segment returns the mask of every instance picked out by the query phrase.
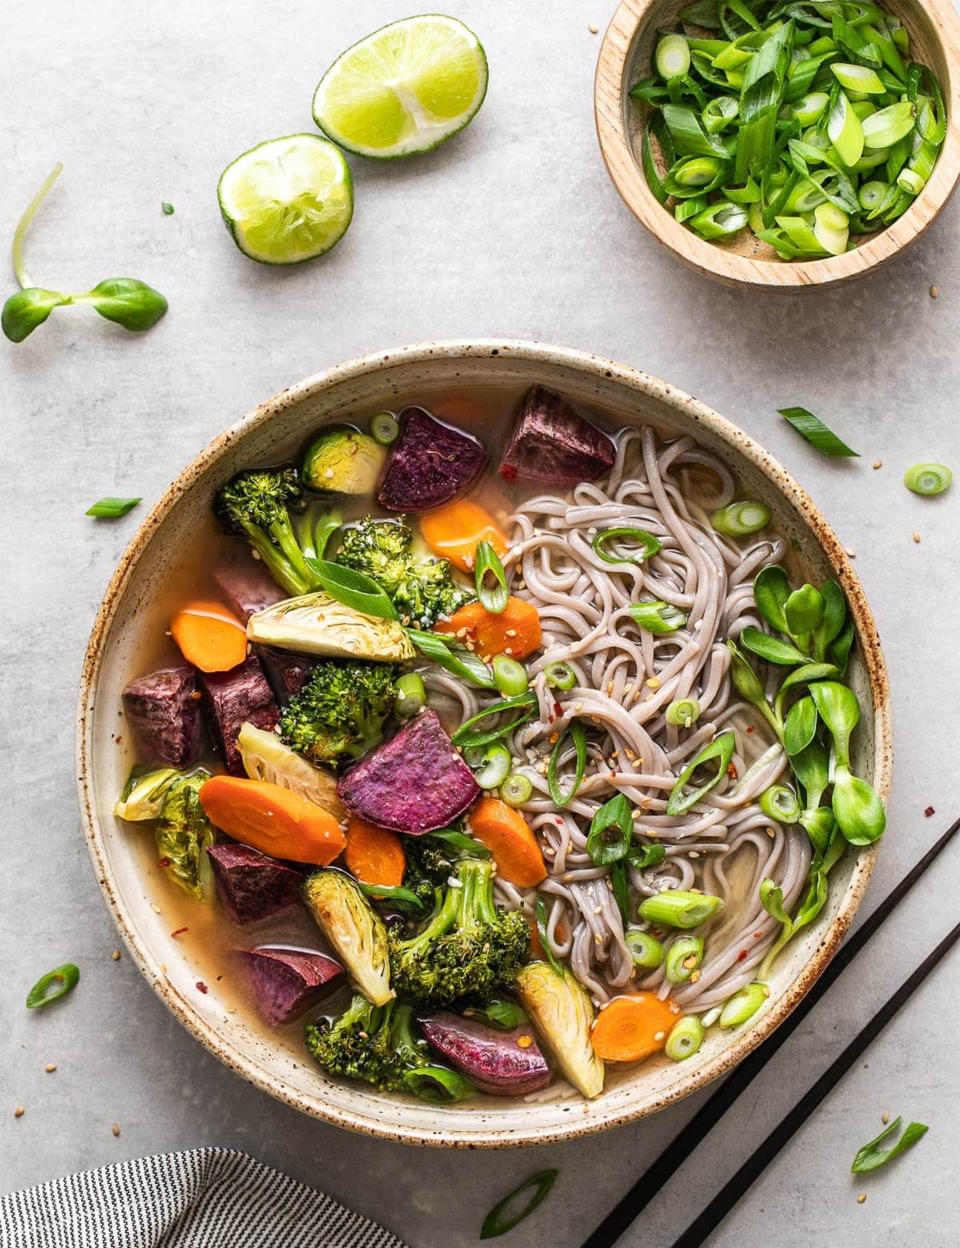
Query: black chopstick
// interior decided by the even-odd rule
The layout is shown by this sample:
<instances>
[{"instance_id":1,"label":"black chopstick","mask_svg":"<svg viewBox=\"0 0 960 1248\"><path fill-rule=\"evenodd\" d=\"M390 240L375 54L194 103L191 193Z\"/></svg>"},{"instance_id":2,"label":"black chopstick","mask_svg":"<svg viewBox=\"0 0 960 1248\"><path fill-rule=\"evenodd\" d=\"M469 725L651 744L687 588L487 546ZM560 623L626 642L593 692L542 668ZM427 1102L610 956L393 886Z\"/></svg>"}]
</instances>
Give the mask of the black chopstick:
<instances>
[{"instance_id":1,"label":"black chopstick","mask_svg":"<svg viewBox=\"0 0 960 1248\"><path fill-rule=\"evenodd\" d=\"M806 995L773 1034L734 1070L583 1243L582 1248L610 1248L712 1129L735 1101L771 1059L936 859L960 829L959 818L933 845L847 940Z\"/></svg>"},{"instance_id":2,"label":"black chopstick","mask_svg":"<svg viewBox=\"0 0 960 1248\"><path fill-rule=\"evenodd\" d=\"M766 1138L702 1212L675 1241L672 1248L699 1248L741 1198L779 1152L831 1091L842 1079L960 937L960 924L957 924L894 993L780 1123Z\"/></svg>"}]
</instances>

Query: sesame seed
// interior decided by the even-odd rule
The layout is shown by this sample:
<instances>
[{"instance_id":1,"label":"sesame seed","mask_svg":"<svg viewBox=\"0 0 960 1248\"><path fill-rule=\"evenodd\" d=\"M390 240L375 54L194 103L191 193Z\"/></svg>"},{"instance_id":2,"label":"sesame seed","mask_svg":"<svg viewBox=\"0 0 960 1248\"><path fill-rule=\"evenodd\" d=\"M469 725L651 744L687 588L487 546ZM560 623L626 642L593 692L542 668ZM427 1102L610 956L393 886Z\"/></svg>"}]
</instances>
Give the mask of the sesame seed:
<instances>
[{"instance_id":1,"label":"sesame seed","mask_svg":"<svg viewBox=\"0 0 960 1248\"><path fill-rule=\"evenodd\" d=\"M532 1036L528 1034L524 1034L518 1037L517 1042L518 1047L524 1049L529 1048L532 1044Z\"/></svg>"},{"instance_id":2,"label":"sesame seed","mask_svg":"<svg viewBox=\"0 0 960 1248\"><path fill-rule=\"evenodd\" d=\"M694 983L698 982L701 977L701 970L694 970L690 976L690 982Z\"/></svg>"},{"instance_id":3,"label":"sesame seed","mask_svg":"<svg viewBox=\"0 0 960 1248\"><path fill-rule=\"evenodd\" d=\"M659 688L661 684L660 680L656 677L651 677L646 680L646 686L653 691Z\"/></svg>"},{"instance_id":4,"label":"sesame seed","mask_svg":"<svg viewBox=\"0 0 960 1248\"><path fill-rule=\"evenodd\" d=\"M881 468L883 464L883 460L878 460L873 463L872 467L875 471Z\"/></svg>"},{"instance_id":5,"label":"sesame seed","mask_svg":"<svg viewBox=\"0 0 960 1248\"><path fill-rule=\"evenodd\" d=\"M692 954L684 958L682 964L687 969L692 969L696 967L697 963L697 959L696 955Z\"/></svg>"},{"instance_id":6,"label":"sesame seed","mask_svg":"<svg viewBox=\"0 0 960 1248\"><path fill-rule=\"evenodd\" d=\"M588 25L588 29L591 34L597 34L599 29L597 24L592 22Z\"/></svg>"},{"instance_id":7,"label":"sesame seed","mask_svg":"<svg viewBox=\"0 0 960 1248\"><path fill-rule=\"evenodd\" d=\"M323 472L324 479L331 480L334 476L334 470L329 468Z\"/></svg>"},{"instance_id":8,"label":"sesame seed","mask_svg":"<svg viewBox=\"0 0 960 1248\"><path fill-rule=\"evenodd\" d=\"M47 1063L44 1067L45 1072L50 1073L54 1073L57 1069L57 1065L54 1063Z\"/></svg>"},{"instance_id":9,"label":"sesame seed","mask_svg":"<svg viewBox=\"0 0 960 1248\"><path fill-rule=\"evenodd\" d=\"M932 284L929 289L930 296L933 300L939 298L939 289L937 285Z\"/></svg>"},{"instance_id":10,"label":"sesame seed","mask_svg":"<svg viewBox=\"0 0 960 1248\"><path fill-rule=\"evenodd\" d=\"M846 549L846 553L849 558L855 558L857 552L853 548L847 547Z\"/></svg>"},{"instance_id":11,"label":"sesame seed","mask_svg":"<svg viewBox=\"0 0 960 1248\"><path fill-rule=\"evenodd\" d=\"M151 909L158 915L162 913L161 908L157 903L151 903Z\"/></svg>"},{"instance_id":12,"label":"sesame seed","mask_svg":"<svg viewBox=\"0 0 960 1248\"><path fill-rule=\"evenodd\" d=\"M857 1198L857 1203L862 1205L866 1200L867 1196L866 1193L861 1193Z\"/></svg>"},{"instance_id":13,"label":"sesame seed","mask_svg":"<svg viewBox=\"0 0 960 1248\"><path fill-rule=\"evenodd\" d=\"M914 532L912 536L914 543L919 544L921 540L920 534L918 532Z\"/></svg>"},{"instance_id":14,"label":"sesame seed","mask_svg":"<svg viewBox=\"0 0 960 1248\"><path fill-rule=\"evenodd\" d=\"M18 1104L14 1111L14 1117L19 1118L23 1116L25 1112L24 1106Z\"/></svg>"},{"instance_id":15,"label":"sesame seed","mask_svg":"<svg viewBox=\"0 0 960 1248\"><path fill-rule=\"evenodd\" d=\"M602 906L598 905L593 908L593 913L596 915L600 915L602 912Z\"/></svg>"},{"instance_id":16,"label":"sesame seed","mask_svg":"<svg viewBox=\"0 0 960 1248\"><path fill-rule=\"evenodd\" d=\"M881 1116L881 1121L885 1126L889 1121L890 1117L889 1113L884 1112Z\"/></svg>"},{"instance_id":17,"label":"sesame seed","mask_svg":"<svg viewBox=\"0 0 960 1248\"><path fill-rule=\"evenodd\" d=\"M666 1031L661 1030L654 1033L654 1037L655 1042L659 1043L663 1041L666 1037Z\"/></svg>"},{"instance_id":18,"label":"sesame seed","mask_svg":"<svg viewBox=\"0 0 960 1248\"><path fill-rule=\"evenodd\" d=\"M119 949L113 949L111 956L113 961L119 961L121 957L121 953Z\"/></svg>"},{"instance_id":19,"label":"sesame seed","mask_svg":"<svg viewBox=\"0 0 960 1248\"><path fill-rule=\"evenodd\" d=\"M119 1137L121 1133L121 1129L118 1123L114 1122L111 1127L112 1133L115 1137Z\"/></svg>"}]
</instances>

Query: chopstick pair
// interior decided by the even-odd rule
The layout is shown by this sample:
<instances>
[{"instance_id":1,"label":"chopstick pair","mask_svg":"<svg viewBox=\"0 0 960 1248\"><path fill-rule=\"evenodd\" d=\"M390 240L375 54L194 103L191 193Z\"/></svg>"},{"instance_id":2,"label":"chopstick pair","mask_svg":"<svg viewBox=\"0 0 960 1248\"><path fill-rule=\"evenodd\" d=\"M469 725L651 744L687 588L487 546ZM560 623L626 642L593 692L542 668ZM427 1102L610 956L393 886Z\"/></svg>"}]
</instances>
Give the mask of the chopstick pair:
<instances>
[{"instance_id":1,"label":"chopstick pair","mask_svg":"<svg viewBox=\"0 0 960 1248\"><path fill-rule=\"evenodd\" d=\"M702 1141L777 1052L939 856L960 829L960 818L944 833L848 939L807 994L772 1035L736 1068L583 1243L581 1248L610 1248Z\"/></svg>"}]
</instances>

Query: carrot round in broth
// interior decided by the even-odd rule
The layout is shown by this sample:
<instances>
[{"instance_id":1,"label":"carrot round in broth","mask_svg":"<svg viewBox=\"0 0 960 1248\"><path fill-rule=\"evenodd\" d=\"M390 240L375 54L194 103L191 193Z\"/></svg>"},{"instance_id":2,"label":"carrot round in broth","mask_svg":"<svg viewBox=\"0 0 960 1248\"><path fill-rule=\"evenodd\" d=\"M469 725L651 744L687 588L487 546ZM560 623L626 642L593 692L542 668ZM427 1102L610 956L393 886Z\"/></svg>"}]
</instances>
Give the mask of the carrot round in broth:
<instances>
[{"instance_id":1,"label":"carrot round in broth","mask_svg":"<svg viewBox=\"0 0 960 1248\"><path fill-rule=\"evenodd\" d=\"M663 1048L670 1030L681 1016L678 1006L668 1000L662 1000L653 993L642 992L615 998L600 1011L591 1035L593 1048L597 1055L607 1061L634 1062L650 1056Z\"/></svg>"},{"instance_id":2,"label":"carrot round in broth","mask_svg":"<svg viewBox=\"0 0 960 1248\"><path fill-rule=\"evenodd\" d=\"M478 600L459 608L451 617L438 621L435 631L457 634L472 645L478 655L485 660L504 655L520 660L539 649L542 643L542 636L539 616L533 604L511 595L504 611L498 614L487 611Z\"/></svg>"},{"instance_id":3,"label":"carrot round in broth","mask_svg":"<svg viewBox=\"0 0 960 1248\"><path fill-rule=\"evenodd\" d=\"M352 816L348 824L346 836L347 841L344 860L347 867L360 883L390 887L398 887L402 885L406 862L405 855L400 836L391 830L380 828L356 816Z\"/></svg>"},{"instance_id":4,"label":"carrot round in broth","mask_svg":"<svg viewBox=\"0 0 960 1248\"><path fill-rule=\"evenodd\" d=\"M219 774L206 781L199 790L199 800L209 821L234 839L276 858L322 866L328 866L344 849L346 839L335 817L299 793L269 782Z\"/></svg>"},{"instance_id":5,"label":"carrot round in broth","mask_svg":"<svg viewBox=\"0 0 960 1248\"><path fill-rule=\"evenodd\" d=\"M486 510L476 503L465 499L444 505L423 515L419 522L421 534L433 553L448 560L461 571L471 572L474 566L476 549L480 542L487 540L501 558L506 554L509 544L505 534Z\"/></svg>"},{"instance_id":6,"label":"carrot round in broth","mask_svg":"<svg viewBox=\"0 0 960 1248\"><path fill-rule=\"evenodd\" d=\"M175 614L170 624L170 632L186 660L201 671L209 673L229 671L244 661L247 654L247 639L245 625L223 605L215 601L202 600L188 603Z\"/></svg>"}]
</instances>

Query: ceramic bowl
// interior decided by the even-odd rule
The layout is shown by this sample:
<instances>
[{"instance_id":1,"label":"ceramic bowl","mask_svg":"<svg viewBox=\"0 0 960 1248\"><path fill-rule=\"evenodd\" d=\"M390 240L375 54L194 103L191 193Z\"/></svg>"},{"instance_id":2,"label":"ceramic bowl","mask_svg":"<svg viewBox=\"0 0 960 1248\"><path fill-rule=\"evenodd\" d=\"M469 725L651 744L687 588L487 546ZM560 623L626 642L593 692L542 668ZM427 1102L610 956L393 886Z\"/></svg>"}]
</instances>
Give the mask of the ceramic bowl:
<instances>
[{"instance_id":1,"label":"ceramic bowl","mask_svg":"<svg viewBox=\"0 0 960 1248\"><path fill-rule=\"evenodd\" d=\"M587 406L599 405L627 422L652 422L669 435L690 435L732 467L746 495L767 501L781 530L794 540L806 572L819 581L833 575L844 585L858 637L850 675L865 712L857 736L856 764L885 797L891 775L891 729L887 680L875 626L855 573L837 538L802 489L756 442L709 408L655 377L581 352L511 341L435 343L372 355L330 369L277 394L212 441L175 480L136 534L113 576L93 628L82 676L77 729L77 771L84 828L98 880L123 938L150 985L191 1034L240 1076L284 1102L325 1121L392 1140L445 1146L490 1147L542 1143L582 1136L653 1113L689 1094L730 1069L764 1039L802 998L837 949L863 896L877 850L848 855L833 872L829 900L817 924L790 945L773 978L770 1004L738 1031L711 1034L695 1060L677 1064L665 1060L611 1071L604 1094L589 1103L578 1098L539 1102L481 1097L445 1109L328 1079L307 1061L298 1037L277 1041L237 1010L226 978L203 994L196 989L196 978L143 876L144 858L134 829L115 820L111 810L130 762L115 742L121 690L142 663L143 614L197 526L208 523L212 496L218 486L243 466L279 460L325 422L366 414L411 399L455 416L454 395L481 391L502 399L539 382Z\"/></svg>"},{"instance_id":2,"label":"ceramic bowl","mask_svg":"<svg viewBox=\"0 0 960 1248\"><path fill-rule=\"evenodd\" d=\"M688 0L622 0L607 30L600 51L595 82L595 115L600 147L610 176L626 204L643 225L680 259L698 271L728 283L798 290L851 279L883 264L921 235L940 213L960 180L960 126L955 105L960 84L960 18L951 0L884 0L885 7L902 20L910 35L912 58L930 66L937 73L947 105L948 131L933 174L911 207L888 228L862 238L854 249L839 256L805 262L781 261L773 249L745 230L727 243L707 242L674 219L672 210L663 207L652 194L641 166L641 137L647 109L628 97L630 87L649 73L659 30L672 28Z\"/></svg>"}]
</instances>

